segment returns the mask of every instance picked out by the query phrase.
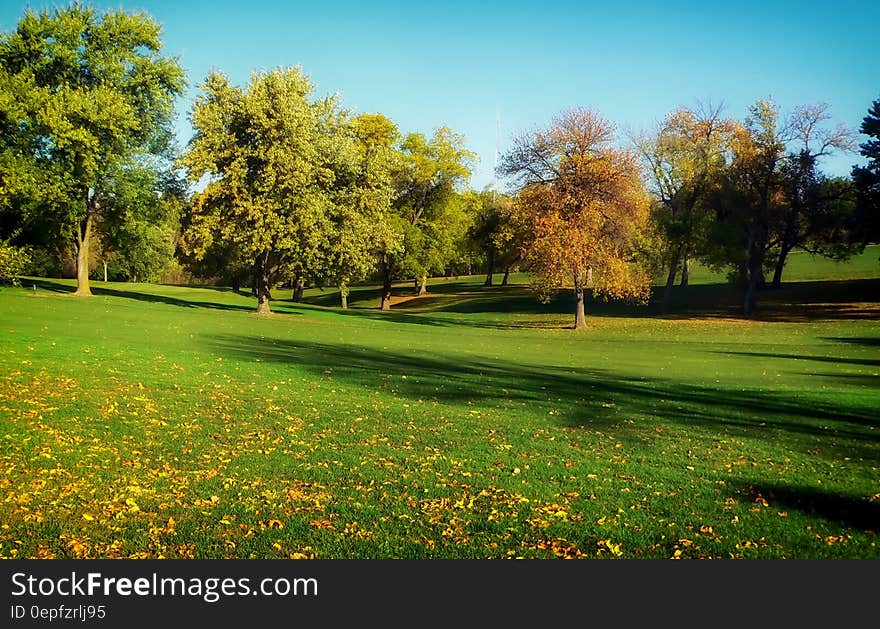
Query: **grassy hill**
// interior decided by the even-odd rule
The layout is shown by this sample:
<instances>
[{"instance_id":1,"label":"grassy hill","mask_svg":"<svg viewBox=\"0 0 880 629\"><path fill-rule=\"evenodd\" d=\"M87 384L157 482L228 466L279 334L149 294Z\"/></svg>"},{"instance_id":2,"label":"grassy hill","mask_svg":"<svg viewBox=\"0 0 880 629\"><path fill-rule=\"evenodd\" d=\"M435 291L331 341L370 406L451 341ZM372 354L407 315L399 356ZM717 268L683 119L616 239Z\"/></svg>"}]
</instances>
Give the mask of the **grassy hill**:
<instances>
[{"instance_id":1,"label":"grassy hill","mask_svg":"<svg viewBox=\"0 0 880 629\"><path fill-rule=\"evenodd\" d=\"M880 529L880 250L875 247L845 265L793 254L782 290L764 292L756 320L738 318L736 293L708 271L696 267L668 317L655 316L652 306L589 303L587 331L571 331L571 298L563 292L548 305L537 304L518 275L510 287L482 288L482 276L433 280L426 297L411 300L401 284L393 312L379 313L376 287L358 287L349 299L354 307L342 312L336 291L308 290L306 304L292 304L277 290L271 317L253 315L254 299L224 289L95 282L95 298L73 298L71 281L34 279L0 293L0 557L228 557L257 558L614 557L639 558L880 557L875 533Z\"/></svg>"}]
</instances>

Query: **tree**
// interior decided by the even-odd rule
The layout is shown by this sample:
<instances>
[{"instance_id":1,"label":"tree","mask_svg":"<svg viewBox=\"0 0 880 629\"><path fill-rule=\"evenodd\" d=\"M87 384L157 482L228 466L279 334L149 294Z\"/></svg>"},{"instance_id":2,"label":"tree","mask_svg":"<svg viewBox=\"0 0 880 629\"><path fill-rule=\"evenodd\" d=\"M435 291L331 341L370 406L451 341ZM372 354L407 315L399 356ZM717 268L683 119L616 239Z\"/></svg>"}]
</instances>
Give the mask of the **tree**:
<instances>
[{"instance_id":1,"label":"tree","mask_svg":"<svg viewBox=\"0 0 880 629\"><path fill-rule=\"evenodd\" d=\"M728 164L731 140L737 123L721 117L721 108L705 105L697 109L679 108L666 117L652 138L638 140L637 145L645 163L656 200L652 216L666 242L667 278L660 302L661 314L667 311L678 271L682 270L682 284L686 285L689 259L699 253L713 216L707 202L709 190L717 179L717 173Z\"/></svg>"},{"instance_id":2,"label":"tree","mask_svg":"<svg viewBox=\"0 0 880 629\"><path fill-rule=\"evenodd\" d=\"M73 233L77 260L77 295L90 295L88 262L91 237L96 224L111 208L106 202L107 182L115 171L143 161L145 155L169 157L174 97L181 94L185 83L183 70L176 59L161 56L161 27L145 13L128 13L118 10L99 14L91 8L76 5L39 13L27 10L14 31L0 36L0 117L3 157L0 161L7 203L26 194L34 194L34 202L26 204L27 212L48 215L59 233Z\"/></svg>"},{"instance_id":3,"label":"tree","mask_svg":"<svg viewBox=\"0 0 880 629\"><path fill-rule=\"evenodd\" d=\"M234 245L241 256L254 264L259 314L269 314L270 289L280 278L319 270L328 248L329 215L341 187L346 186L355 167L352 145L343 114L333 96L311 101L312 84L299 68L281 68L272 71L254 73L246 88L233 87L224 75L214 72L207 77L193 107L192 120L196 133L181 161L192 181L210 178L204 190L194 196L187 230L181 239L185 254L203 257L215 242Z\"/></svg>"},{"instance_id":4,"label":"tree","mask_svg":"<svg viewBox=\"0 0 880 629\"><path fill-rule=\"evenodd\" d=\"M108 266L117 278L136 281L157 281L173 258L180 230L180 215L185 202L184 184L172 173L162 173L159 169L137 165L115 171L106 184L104 211L95 225L99 234L100 258L104 267L104 282L108 279Z\"/></svg>"},{"instance_id":5,"label":"tree","mask_svg":"<svg viewBox=\"0 0 880 629\"><path fill-rule=\"evenodd\" d=\"M383 296L383 310L390 305L390 277L399 273L415 278L420 296L426 292L426 280L429 273L442 270L455 252L455 243L466 233L467 225L460 200L456 194L456 187L467 180L470 174L470 163L476 158L473 153L464 148L464 137L444 126L436 130L430 140L417 133L407 135L401 144L402 161L397 176L397 192L395 207L397 216L396 227L404 236L403 252L391 258L388 265L383 265L384 284L388 289L388 300Z\"/></svg>"},{"instance_id":6,"label":"tree","mask_svg":"<svg viewBox=\"0 0 880 629\"><path fill-rule=\"evenodd\" d=\"M0 284L5 284L18 285L18 276L24 273L30 261L29 253L23 248L12 245L0 239Z\"/></svg>"},{"instance_id":7,"label":"tree","mask_svg":"<svg viewBox=\"0 0 880 629\"><path fill-rule=\"evenodd\" d=\"M836 150L847 151L855 147L851 131L841 124L831 129L824 124L830 119L829 107L825 102L799 106L788 119L787 134L790 143L795 143L795 148L781 164L782 185L785 198L777 215L772 218L773 248L777 250L772 287L780 288L783 270L789 253L797 247L806 247L809 241L817 252L823 244L834 246L838 256L846 254L841 251L842 240L821 242L820 235L829 236L837 232L827 228L833 223L846 224L852 215L848 205L839 201L847 197L831 198L827 196L834 188L823 184L824 177L817 170L818 161ZM830 210L838 210L834 218L829 217Z\"/></svg>"},{"instance_id":8,"label":"tree","mask_svg":"<svg viewBox=\"0 0 880 629\"><path fill-rule=\"evenodd\" d=\"M732 157L729 165L716 173L717 182L710 190L709 203L714 211L706 247L701 258L711 266L729 269L742 290L742 308L744 316L750 316L757 306L758 291L767 287L766 273L773 271L773 286L780 286L782 273L788 254L796 247L824 255L840 258L850 255L855 248L849 243L856 228L849 186L825 177L817 168L818 160L833 151L847 149L852 145L851 133L842 124L830 129L825 123L829 120L828 106L822 103L798 106L787 119L781 119L777 105L770 100L759 100L751 107L743 125L735 128L731 139Z\"/></svg>"},{"instance_id":9,"label":"tree","mask_svg":"<svg viewBox=\"0 0 880 629\"><path fill-rule=\"evenodd\" d=\"M643 185L635 156L630 152L615 148L613 126L588 108L563 111L546 130L520 135L514 139L513 148L502 157L501 171L512 178L520 191L512 208L517 221L529 233L522 252L536 278L535 286L541 294L572 281L575 295L575 330L586 327L584 304L586 277L592 273L594 293L613 298L628 298L645 302L649 293L649 276L635 264L632 254L642 233L648 226L648 197Z\"/></svg>"},{"instance_id":10,"label":"tree","mask_svg":"<svg viewBox=\"0 0 880 629\"><path fill-rule=\"evenodd\" d=\"M390 216L395 190L393 177L399 162L399 154L393 145L400 136L396 126L380 113L358 115L350 125L354 137L356 170L345 197L340 197L331 211L331 227L325 277L339 286L342 308L346 308L350 282L365 278L376 266L377 258L399 251L401 236L394 231L390 220Z\"/></svg>"},{"instance_id":11,"label":"tree","mask_svg":"<svg viewBox=\"0 0 880 629\"><path fill-rule=\"evenodd\" d=\"M472 222L467 234L468 241L478 257L484 260L486 268L486 275L484 286L492 286L498 256L494 239L500 228L501 215L495 202L496 194L493 190L487 189L478 193L474 191L469 191L464 195L472 216Z\"/></svg>"},{"instance_id":12,"label":"tree","mask_svg":"<svg viewBox=\"0 0 880 629\"><path fill-rule=\"evenodd\" d=\"M852 170L852 177L857 194L857 209L859 217L859 223L862 227L862 245L880 240L880 99L873 102L862 122L860 132L869 137L868 141L860 145L860 152L869 162L864 166L854 166Z\"/></svg>"},{"instance_id":13,"label":"tree","mask_svg":"<svg viewBox=\"0 0 880 629\"><path fill-rule=\"evenodd\" d=\"M465 196L472 217L467 236L470 245L477 257L485 262L486 270L485 286L492 286L494 282L494 274L499 268L504 270L504 285L512 266L516 263L519 256L518 248L521 241L516 240L509 219L508 209L512 201L508 196L487 188L480 192L469 191Z\"/></svg>"},{"instance_id":14,"label":"tree","mask_svg":"<svg viewBox=\"0 0 880 629\"><path fill-rule=\"evenodd\" d=\"M786 157L785 137L779 123L779 109L771 100L760 100L750 107L744 126L738 129L733 140L733 160L724 172L715 198L716 220L714 225L715 249L709 256L734 266L737 270L737 278L743 290L743 312L745 316L751 315L757 304L757 291L765 285L765 265L768 261L768 253L774 245L771 229L781 212L784 199L781 193L782 178L780 168Z\"/></svg>"}]
</instances>

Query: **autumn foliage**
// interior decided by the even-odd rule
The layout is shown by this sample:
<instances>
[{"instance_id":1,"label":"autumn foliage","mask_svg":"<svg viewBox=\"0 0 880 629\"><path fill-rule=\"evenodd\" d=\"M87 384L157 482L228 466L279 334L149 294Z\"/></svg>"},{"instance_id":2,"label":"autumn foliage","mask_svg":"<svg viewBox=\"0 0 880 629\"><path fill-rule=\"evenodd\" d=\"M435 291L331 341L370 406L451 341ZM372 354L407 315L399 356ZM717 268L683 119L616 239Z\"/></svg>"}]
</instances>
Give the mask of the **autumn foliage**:
<instances>
[{"instance_id":1,"label":"autumn foliage","mask_svg":"<svg viewBox=\"0 0 880 629\"><path fill-rule=\"evenodd\" d=\"M534 275L534 287L543 295L553 288L573 285L576 299L576 328L584 328L584 289L592 287L594 293L606 298L627 299L643 302L649 297L650 277L635 263L634 254L649 222L649 200L641 179L639 166L633 154L615 147L613 126L592 110L574 109L562 113L548 129L522 135L515 139L513 149L504 156L502 169L519 184L520 193L511 209L515 221L528 233L521 251Z\"/></svg>"}]
</instances>

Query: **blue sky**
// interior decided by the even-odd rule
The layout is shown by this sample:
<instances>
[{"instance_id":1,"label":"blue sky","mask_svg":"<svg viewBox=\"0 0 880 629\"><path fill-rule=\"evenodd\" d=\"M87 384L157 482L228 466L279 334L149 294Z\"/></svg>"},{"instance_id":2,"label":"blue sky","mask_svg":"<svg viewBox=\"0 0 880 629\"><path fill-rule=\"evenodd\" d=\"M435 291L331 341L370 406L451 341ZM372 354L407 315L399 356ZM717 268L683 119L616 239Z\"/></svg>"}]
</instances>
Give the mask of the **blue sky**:
<instances>
[{"instance_id":1,"label":"blue sky","mask_svg":"<svg viewBox=\"0 0 880 629\"><path fill-rule=\"evenodd\" d=\"M677 105L694 105L697 99L724 102L729 116L742 120L750 103L771 96L785 112L800 103L827 101L835 120L857 129L871 102L880 97L880 65L877 61L880 1L788 2L571 2L557 0L490 2L307 2L118 0L114 3L96 2L94 6L146 11L164 26L165 53L180 57L191 83L186 97L180 100L178 128L181 144L192 134L186 117L197 86L212 68L224 71L237 85L246 83L252 70L299 65L316 85L316 95L338 92L344 106L356 112L383 112L405 132L429 133L444 124L466 137L467 146L481 158L470 183L479 189L492 182L496 142L503 151L515 131L544 126L564 107L591 106L622 129L648 129ZM39 10L60 4L36 2L19 4L4 2L0 8L0 30L11 30L27 6ZM864 162L856 153L827 159L823 166L830 174L848 174L851 164Z\"/></svg>"}]
</instances>

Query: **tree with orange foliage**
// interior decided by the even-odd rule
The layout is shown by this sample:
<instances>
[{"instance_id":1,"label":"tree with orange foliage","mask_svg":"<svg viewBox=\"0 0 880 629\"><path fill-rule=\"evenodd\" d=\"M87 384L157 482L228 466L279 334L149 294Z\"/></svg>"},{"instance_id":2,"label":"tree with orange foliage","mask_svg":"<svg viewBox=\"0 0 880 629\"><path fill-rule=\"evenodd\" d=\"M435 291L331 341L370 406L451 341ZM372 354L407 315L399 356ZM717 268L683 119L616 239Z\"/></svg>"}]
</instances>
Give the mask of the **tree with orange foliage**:
<instances>
[{"instance_id":1,"label":"tree with orange foliage","mask_svg":"<svg viewBox=\"0 0 880 629\"><path fill-rule=\"evenodd\" d=\"M503 156L500 171L512 178L519 192L510 212L527 235L521 251L533 274L533 286L545 297L551 289L573 284L576 303L574 329L585 329L584 290L591 284L594 294L604 297L647 302L650 289L650 276L635 262L634 253L649 224L649 199L640 176L639 166L633 153L613 147L614 129L610 123L591 110L580 108L561 112L548 129L518 135L512 148Z\"/></svg>"}]
</instances>

